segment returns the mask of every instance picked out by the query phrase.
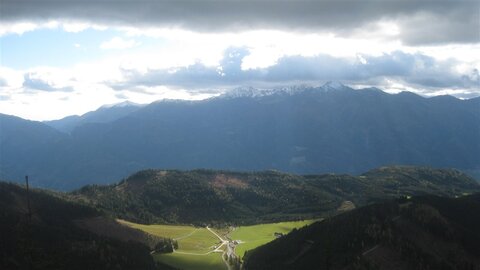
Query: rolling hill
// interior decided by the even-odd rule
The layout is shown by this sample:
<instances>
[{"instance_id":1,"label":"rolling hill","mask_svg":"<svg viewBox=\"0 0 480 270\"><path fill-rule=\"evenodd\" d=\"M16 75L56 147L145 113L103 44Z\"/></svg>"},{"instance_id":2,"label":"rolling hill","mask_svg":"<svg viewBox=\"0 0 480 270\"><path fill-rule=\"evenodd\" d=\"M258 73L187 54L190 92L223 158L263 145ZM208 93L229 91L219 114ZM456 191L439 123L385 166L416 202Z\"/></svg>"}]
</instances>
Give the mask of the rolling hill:
<instances>
[{"instance_id":1,"label":"rolling hill","mask_svg":"<svg viewBox=\"0 0 480 270\"><path fill-rule=\"evenodd\" d=\"M244 270L288 269L340 269L357 270L376 269L380 270L423 269L479 269L480 261L480 233L478 229L480 225L480 194L457 198L445 198L433 196L414 197L410 199L402 199L366 206L305 227L247 253Z\"/></svg>"},{"instance_id":2,"label":"rolling hill","mask_svg":"<svg viewBox=\"0 0 480 270\"><path fill-rule=\"evenodd\" d=\"M31 211L29 216L27 193L24 187L0 181L0 269L7 269L168 269L172 268L155 263L150 255L150 251L160 239L153 237L119 224L106 216L101 212L87 205L75 203L63 194L39 190L31 190L29 196Z\"/></svg>"},{"instance_id":3,"label":"rolling hill","mask_svg":"<svg viewBox=\"0 0 480 270\"><path fill-rule=\"evenodd\" d=\"M184 171L166 170L151 170L141 171L116 184L104 186L94 185L82 188L69 194L74 198L91 204L110 213L115 217L141 223L173 223L206 225L211 224L253 224L269 222L310 218L336 213L346 202L359 206L388 198L411 195L433 194L445 196L455 196L480 191L480 186L471 178L456 170L445 170L422 167L397 167L379 168L358 176L328 174L303 176L272 171L251 173L205 170Z\"/></svg>"}]
</instances>

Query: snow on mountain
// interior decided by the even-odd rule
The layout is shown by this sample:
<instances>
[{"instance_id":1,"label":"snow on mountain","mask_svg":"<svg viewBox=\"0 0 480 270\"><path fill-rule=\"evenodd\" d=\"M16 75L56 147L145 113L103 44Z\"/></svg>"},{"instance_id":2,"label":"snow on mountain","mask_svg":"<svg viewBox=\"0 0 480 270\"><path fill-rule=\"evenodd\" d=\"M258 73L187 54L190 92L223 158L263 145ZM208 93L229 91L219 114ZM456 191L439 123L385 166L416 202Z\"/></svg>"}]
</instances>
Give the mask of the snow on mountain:
<instances>
[{"instance_id":1,"label":"snow on mountain","mask_svg":"<svg viewBox=\"0 0 480 270\"><path fill-rule=\"evenodd\" d=\"M141 104L135 103L127 100L119 103L109 104L107 104L100 107L101 108L110 108L117 107L115 108L126 107L141 107L145 105Z\"/></svg>"},{"instance_id":2,"label":"snow on mountain","mask_svg":"<svg viewBox=\"0 0 480 270\"><path fill-rule=\"evenodd\" d=\"M243 87L239 87L226 92L218 97L222 98L236 98L245 97L254 98L278 94L293 95L305 92L306 91L321 91L325 92L346 90L351 88L339 82L331 81L326 83L320 87L316 87L305 85L296 85L270 89L260 89L248 86Z\"/></svg>"}]
</instances>

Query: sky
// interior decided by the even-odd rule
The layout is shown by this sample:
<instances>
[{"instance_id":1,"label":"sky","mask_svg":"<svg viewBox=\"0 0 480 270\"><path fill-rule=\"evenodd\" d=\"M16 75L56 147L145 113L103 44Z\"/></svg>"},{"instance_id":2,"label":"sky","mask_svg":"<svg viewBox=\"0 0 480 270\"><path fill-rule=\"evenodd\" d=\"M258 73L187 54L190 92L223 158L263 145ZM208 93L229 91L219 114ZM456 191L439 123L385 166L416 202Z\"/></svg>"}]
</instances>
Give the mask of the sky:
<instances>
[{"instance_id":1,"label":"sky","mask_svg":"<svg viewBox=\"0 0 480 270\"><path fill-rule=\"evenodd\" d=\"M205 99L239 87L273 88L298 84L321 85L328 81L337 81L357 89L374 86L390 93L409 91L425 96L450 95L464 99L480 96L480 0L372 0L368 1L356 0L317 1L309 0L34 0L0 0L0 112L33 120L50 120L91 111L105 104L114 104L127 100L137 103L148 103L162 99Z\"/></svg>"}]
</instances>

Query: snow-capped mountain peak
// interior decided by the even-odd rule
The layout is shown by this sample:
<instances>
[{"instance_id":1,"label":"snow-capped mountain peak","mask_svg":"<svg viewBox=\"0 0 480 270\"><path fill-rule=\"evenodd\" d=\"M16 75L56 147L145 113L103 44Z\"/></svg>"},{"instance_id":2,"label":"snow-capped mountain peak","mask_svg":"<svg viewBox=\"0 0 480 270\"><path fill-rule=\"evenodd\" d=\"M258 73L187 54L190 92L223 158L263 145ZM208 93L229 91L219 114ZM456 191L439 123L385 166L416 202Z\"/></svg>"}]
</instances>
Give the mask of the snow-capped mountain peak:
<instances>
[{"instance_id":1,"label":"snow-capped mountain peak","mask_svg":"<svg viewBox=\"0 0 480 270\"><path fill-rule=\"evenodd\" d=\"M140 107L144 105L136 103L126 100L125 101L117 103L111 104L107 104L100 107L103 108L112 108L117 107L115 108L126 107Z\"/></svg>"},{"instance_id":2,"label":"snow-capped mountain peak","mask_svg":"<svg viewBox=\"0 0 480 270\"><path fill-rule=\"evenodd\" d=\"M347 86L337 81L330 81L326 83L322 86L323 89L328 90L338 90L346 88Z\"/></svg>"},{"instance_id":3,"label":"snow-capped mountain peak","mask_svg":"<svg viewBox=\"0 0 480 270\"><path fill-rule=\"evenodd\" d=\"M306 85L295 85L277 88L267 89L260 89L248 86L244 87L240 87L227 91L223 94L217 97L222 98L238 98L243 97L254 98L273 95L279 94L280 95L294 95L308 91L318 91L325 92L343 90L351 88L339 82L332 81L326 83L320 87L314 87Z\"/></svg>"},{"instance_id":4,"label":"snow-capped mountain peak","mask_svg":"<svg viewBox=\"0 0 480 270\"><path fill-rule=\"evenodd\" d=\"M295 85L293 86L283 87L279 88L265 89L260 89L248 86L249 87L239 87L226 92L218 97L225 98L231 98L248 97L253 98L267 96L277 94L293 95L304 91L314 89L308 86L302 85Z\"/></svg>"},{"instance_id":5,"label":"snow-capped mountain peak","mask_svg":"<svg viewBox=\"0 0 480 270\"><path fill-rule=\"evenodd\" d=\"M226 92L222 95L221 96L225 98L230 98L249 97L256 97L263 96L267 94L267 90L258 89L248 86L244 86L246 87L239 87Z\"/></svg>"}]
</instances>

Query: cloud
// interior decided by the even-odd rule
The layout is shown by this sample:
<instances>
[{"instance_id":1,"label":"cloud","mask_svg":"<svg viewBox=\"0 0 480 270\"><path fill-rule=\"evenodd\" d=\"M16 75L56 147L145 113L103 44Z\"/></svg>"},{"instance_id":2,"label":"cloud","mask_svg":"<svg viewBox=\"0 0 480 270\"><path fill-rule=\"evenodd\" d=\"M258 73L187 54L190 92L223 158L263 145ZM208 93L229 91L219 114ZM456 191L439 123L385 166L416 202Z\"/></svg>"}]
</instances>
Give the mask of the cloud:
<instances>
[{"instance_id":1,"label":"cloud","mask_svg":"<svg viewBox=\"0 0 480 270\"><path fill-rule=\"evenodd\" d=\"M3 92L8 89L10 90L13 89L21 87L21 86L23 82L23 73L20 71L15 70L7 67L0 66L0 90Z\"/></svg>"},{"instance_id":2,"label":"cloud","mask_svg":"<svg viewBox=\"0 0 480 270\"><path fill-rule=\"evenodd\" d=\"M134 40L126 40L119 37L115 37L111 39L111 40L103 42L100 46L101 49L126 49L134 47L140 45Z\"/></svg>"},{"instance_id":3,"label":"cloud","mask_svg":"<svg viewBox=\"0 0 480 270\"><path fill-rule=\"evenodd\" d=\"M19 22L15 23L4 23L0 24L0 36L2 36L6 34L13 33L20 35L21 35L26 32L32 31L38 28L38 25L30 22Z\"/></svg>"},{"instance_id":4,"label":"cloud","mask_svg":"<svg viewBox=\"0 0 480 270\"><path fill-rule=\"evenodd\" d=\"M480 95L480 85L478 69L473 69L467 74L459 73L456 69L457 62L453 60L447 60L441 61L419 53L412 54L398 51L377 56L361 55L356 59L329 56L324 54L309 57L305 56L285 56L279 59L276 64L265 68L247 69L242 69L242 62L249 54L249 50L245 48L230 48L225 51L223 59L218 67L212 67L197 63L184 67L169 69L150 70L142 72L133 69L123 70L124 80L106 83L116 90L128 90L146 87L164 86L173 88L190 89L197 91L204 89L223 89L246 85L260 87L301 83L317 83L330 80L337 80L347 83L371 85L388 88L393 84L403 86L403 90L423 91L422 94L430 94L447 89L451 89L469 91Z\"/></svg>"},{"instance_id":5,"label":"cloud","mask_svg":"<svg viewBox=\"0 0 480 270\"><path fill-rule=\"evenodd\" d=\"M9 85L8 84L6 80L6 79L0 77L0 87L4 87Z\"/></svg>"},{"instance_id":6,"label":"cloud","mask_svg":"<svg viewBox=\"0 0 480 270\"><path fill-rule=\"evenodd\" d=\"M480 39L479 32L480 27L479 12L480 2L473 0L445 0L441 1L425 0L397 0L375 1L328 0L323 1L309 0L297 1L249 0L245 1L235 0L218 1L214 0L198 1L179 0L175 1L121 1L101 0L84 2L76 0L51 1L47 0L2 0L2 14L0 21L4 23L23 21L60 20L69 20L106 25L125 25L143 27L174 27L203 32L234 32L240 30L263 29L275 29L314 32L325 31L347 36L359 29L380 21L385 21L398 25L398 38L406 44L473 43L478 43Z\"/></svg>"},{"instance_id":7,"label":"cloud","mask_svg":"<svg viewBox=\"0 0 480 270\"><path fill-rule=\"evenodd\" d=\"M58 91L65 92L71 92L75 89L69 86L60 86L56 85L53 81L43 78L41 73L32 72L28 72L24 74L24 78L23 87L27 89L41 91L54 92Z\"/></svg>"},{"instance_id":8,"label":"cloud","mask_svg":"<svg viewBox=\"0 0 480 270\"><path fill-rule=\"evenodd\" d=\"M81 32L89 28L89 24L85 23L65 23L64 25L63 23L63 28L66 32L75 33Z\"/></svg>"}]
</instances>

